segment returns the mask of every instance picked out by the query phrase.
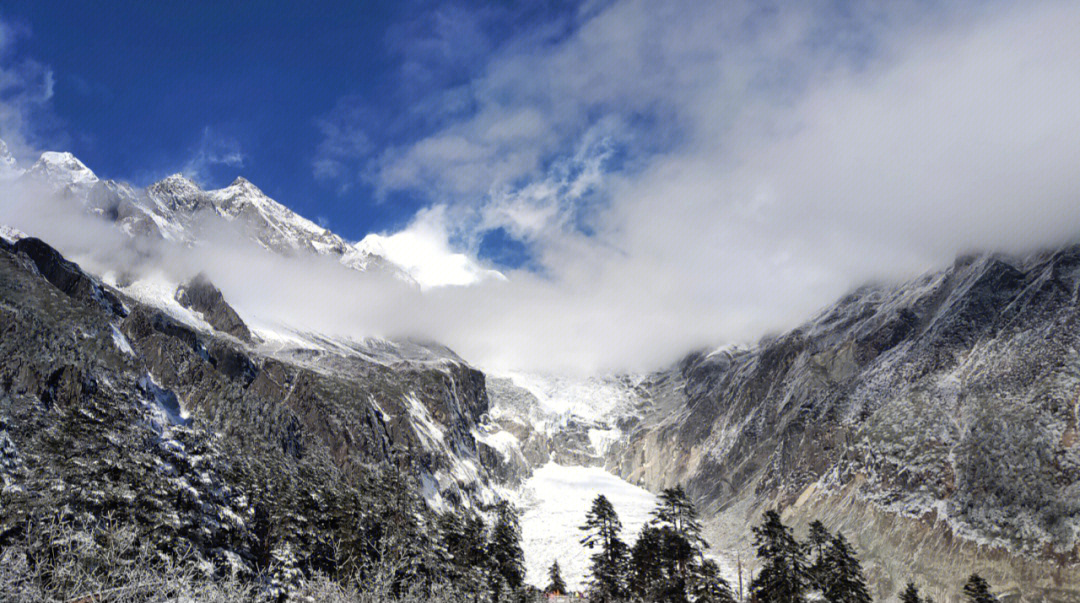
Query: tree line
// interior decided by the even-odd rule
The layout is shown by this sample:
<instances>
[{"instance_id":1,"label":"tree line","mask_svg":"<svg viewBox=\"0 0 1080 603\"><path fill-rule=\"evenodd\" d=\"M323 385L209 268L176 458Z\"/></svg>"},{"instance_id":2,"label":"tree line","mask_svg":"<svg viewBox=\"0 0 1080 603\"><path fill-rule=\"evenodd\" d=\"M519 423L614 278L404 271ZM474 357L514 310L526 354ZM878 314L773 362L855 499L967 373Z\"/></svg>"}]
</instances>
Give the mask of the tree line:
<instances>
[{"instance_id":1,"label":"tree line","mask_svg":"<svg viewBox=\"0 0 1080 603\"><path fill-rule=\"evenodd\" d=\"M709 547L702 536L702 528L693 505L681 486L663 490L651 517L631 546L622 539L622 524L611 502L603 495L596 496L587 512L581 542L590 552L589 576L585 593L589 601L599 603L645 602L656 603L734 603L742 599L721 576L718 564L704 554ZM752 528L760 568L749 584L748 600L755 603L798 603L819 599L832 603L871 603L872 599L856 551L841 533L830 533L820 521L811 522L807 539L803 541L796 538L792 529L783 523L777 510L766 511L760 524ZM964 596L972 603L990 603L996 601L986 580L974 573L963 587ZM569 594L556 561L549 571L549 583L544 592L550 594ZM921 596L914 583L909 583L900 596L902 603L933 603L933 598Z\"/></svg>"}]
</instances>

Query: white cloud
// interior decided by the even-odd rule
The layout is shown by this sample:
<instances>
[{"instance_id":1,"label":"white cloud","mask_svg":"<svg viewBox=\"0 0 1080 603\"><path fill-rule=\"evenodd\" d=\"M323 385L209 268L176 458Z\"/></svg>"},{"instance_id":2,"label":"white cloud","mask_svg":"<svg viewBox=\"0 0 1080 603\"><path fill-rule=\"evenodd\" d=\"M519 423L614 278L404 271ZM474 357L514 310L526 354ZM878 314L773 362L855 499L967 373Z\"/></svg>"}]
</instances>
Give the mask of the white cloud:
<instances>
[{"instance_id":1,"label":"white cloud","mask_svg":"<svg viewBox=\"0 0 1080 603\"><path fill-rule=\"evenodd\" d=\"M883 8L850 7L846 12L818 4L793 10L772 10L757 3L648 3L625 0L585 14L570 35L541 43L530 37L509 43L465 89L475 110L445 122L415 144L387 149L371 171L385 190L404 188L429 194L433 202L400 233L374 236L386 254L429 285L475 283L468 287L432 286L421 292L371 276L360 278L338 266L231 250L237 261L223 261L220 248L182 254L168 261L206 270L245 315L283 317L310 328L347 334L426 337L447 344L467 359L487 367L563 372L652 369L696 347L743 341L790 326L866 279L897 279L950 261L955 253L974 248L1020 250L1063 242L1080 232L1080 111L1080 4L1053 2L936 7L891 3ZM505 270L506 279L477 279L483 267L470 258L485 230L499 227L531 245L539 271ZM54 221L39 224L62 240Z\"/></svg>"},{"instance_id":2,"label":"white cloud","mask_svg":"<svg viewBox=\"0 0 1080 603\"><path fill-rule=\"evenodd\" d=\"M217 131L207 125L203 130L200 140L197 146L180 170L187 177L201 184L206 184L210 176L209 171L212 167L220 165L236 168L242 168L247 158L242 149L238 140Z\"/></svg>"},{"instance_id":3,"label":"white cloud","mask_svg":"<svg viewBox=\"0 0 1080 603\"><path fill-rule=\"evenodd\" d=\"M31 35L28 30L0 20L0 137L6 144L11 154L22 164L35 160L42 146L54 146L63 142L63 137L50 131L55 119L52 113L51 102L54 94L55 78L53 71L50 67L31 58L23 56L18 52L18 40Z\"/></svg>"},{"instance_id":4,"label":"white cloud","mask_svg":"<svg viewBox=\"0 0 1080 603\"><path fill-rule=\"evenodd\" d=\"M476 260L463 253L453 251L447 233L445 207L437 206L420 212L404 230L389 235L371 234L356 244L357 249L384 257L403 269L424 289L439 287L472 285L489 278L504 279L503 275L497 271L485 268Z\"/></svg>"}]
</instances>

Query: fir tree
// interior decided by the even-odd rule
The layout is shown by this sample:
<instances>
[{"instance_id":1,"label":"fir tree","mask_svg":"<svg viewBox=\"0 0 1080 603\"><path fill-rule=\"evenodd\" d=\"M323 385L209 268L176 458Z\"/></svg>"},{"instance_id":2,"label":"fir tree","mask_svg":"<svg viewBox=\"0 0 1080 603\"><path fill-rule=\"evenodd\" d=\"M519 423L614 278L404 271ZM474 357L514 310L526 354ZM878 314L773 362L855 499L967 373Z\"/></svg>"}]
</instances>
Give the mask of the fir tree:
<instances>
[{"instance_id":1,"label":"fir tree","mask_svg":"<svg viewBox=\"0 0 1080 603\"><path fill-rule=\"evenodd\" d=\"M963 589L964 594L971 603L995 603L997 599L991 594L989 586L985 579L977 574L972 574L969 578Z\"/></svg>"},{"instance_id":2,"label":"fir tree","mask_svg":"<svg viewBox=\"0 0 1080 603\"><path fill-rule=\"evenodd\" d=\"M502 501L496 509L496 523L492 533L489 551L494 570L510 590L516 590L523 584L525 575L524 554L521 545L521 534L517 512L509 503Z\"/></svg>"},{"instance_id":3,"label":"fir tree","mask_svg":"<svg viewBox=\"0 0 1080 603\"><path fill-rule=\"evenodd\" d=\"M762 603L800 603L805 600L807 577L804 547L794 537L790 529L783 524L778 513L771 510L765 513L763 523L753 528L757 553L763 564L761 570L751 583L750 590L753 596Z\"/></svg>"},{"instance_id":4,"label":"fir tree","mask_svg":"<svg viewBox=\"0 0 1080 603\"><path fill-rule=\"evenodd\" d=\"M708 546L701 536L702 529L693 506L684 490L679 486L663 490L653 514L652 519L635 545L632 557L632 588L635 594L647 600L669 603L682 603L692 599L694 590L702 588L709 589L713 576L708 575L709 567L703 563L703 552Z\"/></svg>"},{"instance_id":5,"label":"fir tree","mask_svg":"<svg viewBox=\"0 0 1080 603\"><path fill-rule=\"evenodd\" d=\"M689 590L695 603L735 603L735 598L728 583L721 578L719 568L715 561L706 559L695 567Z\"/></svg>"},{"instance_id":6,"label":"fir tree","mask_svg":"<svg viewBox=\"0 0 1080 603\"><path fill-rule=\"evenodd\" d=\"M922 602L917 589L914 583L909 582L903 592L901 593L900 598L901 603L922 603Z\"/></svg>"},{"instance_id":7,"label":"fir tree","mask_svg":"<svg viewBox=\"0 0 1080 603\"><path fill-rule=\"evenodd\" d=\"M708 545L701 536L702 527L698 521L695 509L681 486L663 490L656 508L652 514L653 518L651 523L661 527L668 526L675 533L687 540L691 545L699 550L707 549Z\"/></svg>"},{"instance_id":8,"label":"fir tree","mask_svg":"<svg viewBox=\"0 0 1080 603\"><path fill-rule=\"evenodd\" d=\"M558 562L554 561L549 569L549 584L544 590L544 594L557 595L562 595L567 594L568 590L562 577L560 568Z\"/></svg>"},{"instance_id":9,"label":"fir tree","mask_svg":"<svg viewBox=\"0 0 1080 603\"><path fill-rule=\"evenodd\" d=\"M653 601L658 599L665 578L663 557L664 537L660 529L652 526L646 525L641 532L631 551L630 562L630 591L641 600Z\"/></svg>"},{"instance_id":10,"label":"fir tree","mask_svg":"<svg viewBox=\"0 0 1080 603\"><path fill-rule=\"evenodd\" d=\"M839 533L831 539L825 558L825 566L828 572L825 587L823 592L825 599L831 603L870 603L871 599L862 573L861 566L843 535Z\"/></svg>"},{"instance_id":11,"label":"fir tree","mask_svg":"<svg viewBox=\"0 0 1080 603\"><path fill-rule=\"evenodd\" d=\"M586 522L580 529L587 533L581 542L589 549L599 548L591 557L591 567L590 601L605 603L622 599L626 591L626 565L628 548L619 537L622 527L621 522L611 504L605 496L598 494L586 516Z\"/></svg>"},{"instance_id":12,"label":"fir tree","mask_svg":"<svg viewBox=\"0 0 1080 603\"><path fill-rule=\"evenodd\" d=\"M812 587L823 592L825 590L828 571L825 562L825 553L832 536L820 521L815 520L809 525L808 546L817 555L809 569L810 582Z\"/></svg>"}]
</instances>

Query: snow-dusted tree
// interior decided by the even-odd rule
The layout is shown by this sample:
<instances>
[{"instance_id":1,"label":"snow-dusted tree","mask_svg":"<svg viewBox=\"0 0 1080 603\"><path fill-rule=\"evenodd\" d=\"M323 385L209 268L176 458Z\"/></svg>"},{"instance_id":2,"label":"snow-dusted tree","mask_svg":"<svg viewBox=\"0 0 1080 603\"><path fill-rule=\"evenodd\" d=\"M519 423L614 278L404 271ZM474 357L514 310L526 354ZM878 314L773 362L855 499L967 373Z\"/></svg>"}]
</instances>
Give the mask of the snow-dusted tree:
<instances>
[{"instance_id":1,"label":"snow-dusted tree","mask_svg":"<svg viewBox=\"0 0 1080 603\"><path fill-rule=\"evenodd\" d=\"M900 595L900 599L901 603L923 603L919 595L918 590L914 583L909 582Z\"/></svg>"},{"instance_id":2,"label":"snow-dusted tree","mask_svg":"<svg viewBox=\"0 0 1080 603\"><path fill-rule=\"evenodd\" d=\"M627 558L628 548L620 538L622 524L609 500L603 495L598 494L586 516L586 522L580 529L587 534L581 541L589 550L598 549L591 557L590 573L591 579L589 590L590 600L600 603L607 603L625 598L626 589Z\"/></svg>"},{"instance_id":3,"label":"snow-dusted tree","mask_svg":"<svg viewBox=\"0 0 1080 603\"><path fill-rule=\"evenodd\" d=\"M753 528L757 555L764 566L754 578L750 586L751 594L762 603L800 603L805 600L807 585L807 572L804 547L794 537L790 529L783 524L778 513L773 510L765 512L763 523Z\"/></svg>"},{"instance_id":4,"label":"snow-dusted tree","mask_svg":"<svg viewBox=\"0 0 1080 603\"><path fill-rule=\"evenodd\" d=\"M516 590L522 586L525 574L524 553L521 544L521 534L517 510L504 500L496 507L496 522L492 532L491 539L488 549L494 572L509 589Z\"/></svg>"},{"instance_id":5,"label":"snow-dusted tree","mask_svg":"<svg viewBox=\"0 0 1080 603\"><path fill-rule=\"evenodd\" d=\"M708 548L707 544L701 536L702 528L693 505L682 487L678 486L666 489L661 493L657 506L652 513L651 523L661 528L667 526L676 534L682 537L692 546L700 551Z\"/></svg>"},{"instance_id":6,"label":"snow-dusted tree","mask_svg":"<svg viewBox=\"0 0 1080 603\"><path fill-rule=\"evenodd\" d=\"M694 603L735 603L735 598L729 585L720 575L720 571L716 562L710 559L705 559L695 566L690 582L689 594L693 597Z\"/></svg>"},{"instance_id":7,"label":"snow-dusted tree","mask_svg":"<svg viewBox=\"0 0 1080 603\"><path fill-rule=\"evenodd\" d=\"M998 600L991 594L989 586L985 579L976 573L971 575L968 580L963 589L963 593L971 603L994 603Z\"/></svg>"},{"instance_id":8,"label":"snow-dusted tree","mask_svg":"<svg viewBox=\"0 0 1080 603\"><path fill-rule=\"evenodd\" d=\"M650 601L659 599L665 585L665 572L663 555L664 541L664 535L660 529L652 526L646 525L642 530L630 553L629 586L631 593L641 600Z\"/></svg>"},{"instance_id":9,"label":"snow-dusted tree","mask_svg":"<svg viewBox=\"0 0 1080 603\"><path fill-rule=\"evenodd\" d=\"M554 561L549 569L549 583L544 590L544 594L555 595L562 595L567 594L568 590L564 581L561 575L561 570L559 566L558 561Z\"/></svg>"},{"instance_id":10,"label":"snow-dusted tree","mask_svg":"<svg viewBox=\"0 0 1080 603\"><path fill-rule=\"evenodd\" d=\"M828 571L825 560L825 554L832 536L820 521L815 520L809 526L808 547L815 555L814 559L809 568L808 573L811 587L822 592L825 590Z\"/></svg>"},{"instance_id":11,"label":"snow-dusted tree","mask_svg":"<svg viewBox=\"0 0 1080 603\"><path fill-rule=\"evenodd\" d=\"M823 592L825 599L831 603L870 603L871 599L861 569L861 565L843 535L838 533L831 539L825 555L826 581Z\"/></svg>"}]
</instances>

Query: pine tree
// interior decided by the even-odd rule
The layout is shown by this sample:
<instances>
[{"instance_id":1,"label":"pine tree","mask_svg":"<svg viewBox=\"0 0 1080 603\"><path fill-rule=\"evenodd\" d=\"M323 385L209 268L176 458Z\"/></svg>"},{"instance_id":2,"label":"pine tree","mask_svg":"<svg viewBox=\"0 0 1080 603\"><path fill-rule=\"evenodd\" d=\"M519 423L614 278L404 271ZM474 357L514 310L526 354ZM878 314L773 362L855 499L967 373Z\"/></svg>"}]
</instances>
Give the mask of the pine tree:
<instances>
[{"instance_id":1,"label":"pine tree","mask_svg":"<svg viewBox=\"0 0 1080 603\"><path fill-rule=\"evenodd\" d=\"M923 603L920 597L917 589L914 583L909 582L903 592L901 593L900 598L901 603Z\"/></svg>"},{"instance_id":2,"label":"pine tree","mask_svg":"<svg viewBox=\"0 0 1080 603\"><path fill-rule=\"evenodd\" d=\"M622 599L626 591L626 570L628 549L619 537L622 527L621 522L611 504L605 496L598 494L586 516L586 522L580 529L587 533L581 542L589 549L600 548L591 557L591 567L590 602L607 603Z\"/></svg>"},{"instance_id":3,"label":"pine tree","mask_svg":"<svg viewBox=\"0 0 1080 603\"><path fill-rule=\"evenodd\" d=\"M771 509L765 513L763 523L753 528L757 553L763 564L761 570L751 583L750 590L753 596L762 603L800 603L805 600L805 593L807 586L807 575L804 546L794 538L790 529L782 523L779 514Z\"/></svg>"},{"instance_id":4,"label":"pine tree","mask_svg":"<svg viewBox=\"0 0 1080 603\"><path fill-rule=\"evenodd\" d=\"M820 521L816 520L809 525L808 546L817 554L809 569L809 575L811 586L820 591L824 592L826 586L827 570L825 562L825 552L831 539L831 535Z\"/></svg>"},{"instance_id":5,"label":"pine tree","mask_svg":"<svg viewBox=\"0 0 1080 603\"><path fill-rule=\"evenodd\" d=\"M701 526L697 519L696 511L682 487L678 486L663 490L647 528L638 539L632 560L633 571L632 578L635 593L646 599L668 603L681 603L691 600L693 590L709 583L713 577L699 574L704 566L708 572L708 566L703 565L703 551L709 547L701 535Z\"/></svg>"},{"instance_id":6,"label":"pine tree","mask_svg":"<svg viewBox=\"0 0 1080 603\"><path fill-rule=\"evenodd\" d=\"M698 521L696 511L682 487L666 488L661 494L657 507L652 513L653 518L651 523L660 527L667 526L675 533L683 537L694 547L700 550L708 549L708 545L701 536L702 527Z\"/></svg>"},{"instance_id":7,"label":"pine tree","mask_svg":"<svg viewBox=\"0 0 1080 603\"><path fill-rule=\"evenodd\" d=\"M662 584L665 579L662 554L664 545L664 538L660 529L652 526L646 525L641 532L631 551L630 560L630 591L641 600L653 601L658 599Z\"/></svg>"},{"instance_id":8,"label":"pine tree","mask_svg":"<svg viewBox=\"0 0 1080 603\"><path fill-rule=\"evenodd\" d=\"M991 594L989 586L985 579L977 574L972 574L969 578L963 589L963 593L971 603L994 603L998 600Z\"/></svg>"},{"instance_id":9,"label":"pine tree","mask_svg":"<svg viewBox=\"0 0 1080 603\"><path fill-rule=\"evenodd\" d=\"M825 599L831 603L871 603L871 599L862 573L861 566L843 535L838 533L831 539L825 558L825 566L828 570L824 592Z\"/></svg>"},{"instance_id":10,"label":"pine tree","mask_svg":"<svg viewBox=\"0 0 1080 603\"><path fill-rule=\"evenodd\" d=\"M562 577L560 568L558 562L554 561L549 569L549 584L544 590L544 594L559 595L567 594L568 590Z\"/></svg>"},{"instance_id":11,"label":"pine tree","mask_svg":"<svg viewBox=\"0 0 1080 603\"><path fill-rule=\"evenodd\" d=\"M689 591L695 603L735 603L735 598L729 585L720 576L719 568L715 561L706 558L694 568Z\"/></svg>"},{"instance_id":12,"label":"pine tree","mask_svg":"<svg viewBox=\"0 0 1080 603\"><path fill-rule=\"evenodd\" d=\"M510 589L516 590L523 584L525 575L524 554L521 545L521 532L517 512L509 503L502 501L496 509L496 524L492 531L491 541L489 551L494 570Z\"/></svg>"}]
</instances>

